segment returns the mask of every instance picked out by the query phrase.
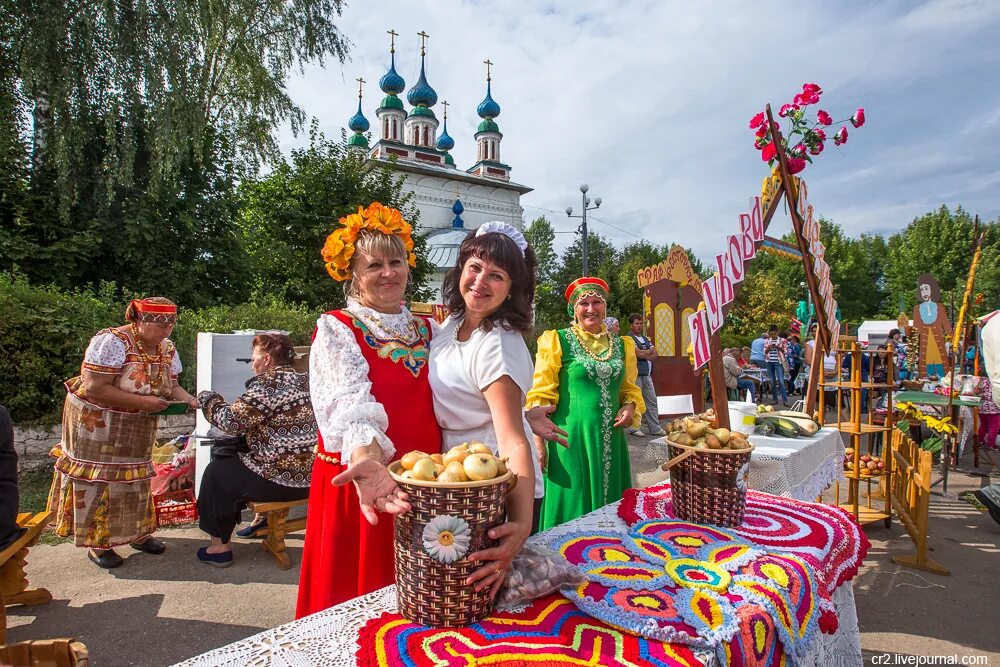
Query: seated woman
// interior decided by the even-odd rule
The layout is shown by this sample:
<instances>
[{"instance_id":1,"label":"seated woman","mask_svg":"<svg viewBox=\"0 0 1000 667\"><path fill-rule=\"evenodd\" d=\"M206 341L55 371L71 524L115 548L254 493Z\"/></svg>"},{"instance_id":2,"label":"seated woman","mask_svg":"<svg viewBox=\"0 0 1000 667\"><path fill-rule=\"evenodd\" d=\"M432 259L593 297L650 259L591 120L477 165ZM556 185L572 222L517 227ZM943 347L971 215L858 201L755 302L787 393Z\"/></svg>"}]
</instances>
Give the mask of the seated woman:
<instances>
[{"instance_id":1,"label":"seated woman","mask_svg":"<svg viewBox=\"0 0 1000 667\"><path fill-rule=\"evenodd\" d=\"M544 497L541 510L540 529L544 530L562 524L622 498L624 490L631 486L631 470L623 427L636 426L645 407L640 390L636 384L637 368L634 344L631 338L610 335L604 325L609 288L600 278L584 277L572 282L566 290L567 309L574 322L569 328L544 332L538 341L533 386L527 397L528 418L534 426L534 413L555 407L549 428L535 427L547 443L536 441L546 470ZM556 446L562 433L569 446Z\"/></svg>"},{"instance_id":2,"label":"seated woman","mask_svg":"<svg viewBox=\"0 0 1000 667\"><path fill-rule=\"evenodd\" d=\"M247 391L231 405L215 392L199 392L198 400L207 420L226 433L246 436L248 449L237 456L214 459L205 469L198 499L199 527L212 537L211 545L198 549L198 560L213 566L229 567L233 560L230 538L248 501L278 502L300 500L308 497L317 430L310 399L307 374L296 372L291 365L295 355L291 341L286 334L269 333L256 336L253 341L252 366L255 376L247 382Z\"/></svg>"}]
</instances>

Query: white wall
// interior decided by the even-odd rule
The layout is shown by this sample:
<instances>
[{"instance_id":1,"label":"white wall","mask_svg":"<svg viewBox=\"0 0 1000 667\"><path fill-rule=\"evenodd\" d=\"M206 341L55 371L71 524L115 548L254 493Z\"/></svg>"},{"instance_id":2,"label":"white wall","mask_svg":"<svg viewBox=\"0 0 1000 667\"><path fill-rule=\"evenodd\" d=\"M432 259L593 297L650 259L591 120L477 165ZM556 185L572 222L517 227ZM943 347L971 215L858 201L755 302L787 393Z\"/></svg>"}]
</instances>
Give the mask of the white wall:
<instances>
[{"instance_id":1,"label":"white wall","mask_svg":"<svg viewBox=\"0 0 1000 667\"><path fill-rule=\"evenodd\" d=\"M519 229L523 228L523 209L519 204L520 195L515 191L503 188L469 183L437 176L421 175L402 172L405 176L404 192L414 192L413 202L420 212L420 225L423 231L436 228L450 227L454 218L452 207L456 198L460 198L465 209L462 215L466 228L475 229L485 222L496 220L509 223Z\"/></svg>"}]
</instances>

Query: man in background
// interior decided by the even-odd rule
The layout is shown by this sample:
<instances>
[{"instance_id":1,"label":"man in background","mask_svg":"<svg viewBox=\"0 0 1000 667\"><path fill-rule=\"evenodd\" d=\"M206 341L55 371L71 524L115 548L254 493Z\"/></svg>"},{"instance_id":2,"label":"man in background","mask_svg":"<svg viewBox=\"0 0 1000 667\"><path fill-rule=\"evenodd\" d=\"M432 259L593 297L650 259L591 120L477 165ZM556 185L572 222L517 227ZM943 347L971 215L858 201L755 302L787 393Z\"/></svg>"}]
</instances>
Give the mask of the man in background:
<instances>
[{"instance_id":1,"label":"man in background","mask_svg":"<svg viewBox=\"0 0 1000 667\"><path fill-rule=\"evenodd\" d=\"M652 364L657 355L652 343L649 339L642 334L643 319L641 315L634 313L629 316L629 334L635 343L638 374L636 382L641 389L646 408L643 418L649 435L666 435L658 420L657 398L651 375ZM642 437L646 435L638 427L629 431L631 435Z\"/></svg>"},{"instance_id":2,"label":"man in background","mask_svg":"<svg viewBox=\"0 0 1000 667\"><path fill-rule=\"evenodd\" d=\"M764 350L764 346L767 339L767 334L765 333L753 341L752 341L750 349L750 362L758 367L765 370L767 367Z\"/></svg>"}]
</instances>

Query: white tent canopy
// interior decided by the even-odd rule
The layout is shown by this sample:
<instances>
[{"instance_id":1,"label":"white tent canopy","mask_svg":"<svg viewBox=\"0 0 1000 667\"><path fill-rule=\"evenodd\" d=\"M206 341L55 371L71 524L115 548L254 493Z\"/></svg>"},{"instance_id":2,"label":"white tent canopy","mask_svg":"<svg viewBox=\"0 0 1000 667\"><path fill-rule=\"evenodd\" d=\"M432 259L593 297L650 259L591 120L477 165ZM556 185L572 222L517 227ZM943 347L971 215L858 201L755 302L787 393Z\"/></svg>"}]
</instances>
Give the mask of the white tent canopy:
<instances>
[{"instance_id":1,"label":"white tent canopy","mask_svg":"<svg viewBox=\"0 0 1000 667\"><path fill-rule=\"evenodd\" d=\"M898 328L897 320L866 320L858 327L857 334L857 338L860 343L867 343L870 348L885 343L891 330ZM908 325L912 326L912 322L908 322Z\"/></svg>"}]
</instances>

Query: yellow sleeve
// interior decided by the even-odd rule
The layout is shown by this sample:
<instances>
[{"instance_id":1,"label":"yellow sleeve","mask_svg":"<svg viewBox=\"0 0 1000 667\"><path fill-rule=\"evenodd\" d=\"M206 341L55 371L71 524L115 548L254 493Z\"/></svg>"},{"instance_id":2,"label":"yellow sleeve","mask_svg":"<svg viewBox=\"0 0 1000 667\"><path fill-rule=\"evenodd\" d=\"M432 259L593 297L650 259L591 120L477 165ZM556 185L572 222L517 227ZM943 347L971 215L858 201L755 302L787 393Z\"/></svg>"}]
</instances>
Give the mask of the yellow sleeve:
<instances>
[{"instance_id":1,"label":"yellow sleeve","mask_svg":"<svg viewBox=\"0 0 1000 667\"><path fill-rule=\"evenodd\" d=\"M556 330L547 330L538 339L532 387L526 397L525 410L538 406L544 406L558 404L559 400L559 374L562 363L562 352L559 337Z\"/></svg>"},{"instance_id":2,"label":"yellow sleeve","mask_svg":"<svg viewBox=\"0 0 1000 667\"><path fill-rule=\"evenodd\" d=\"M630 337L622 337L624 348L625 374L620 389L619 403L623 406L627 403L634 403L636 407L632 427L636 427L641 423L640 418L646 409L641 390L636 383L637 375L637 363L634 342Z\"/></svg>"}]
</instances>

